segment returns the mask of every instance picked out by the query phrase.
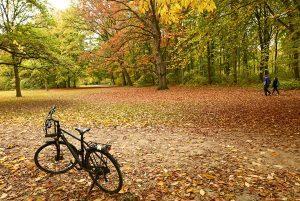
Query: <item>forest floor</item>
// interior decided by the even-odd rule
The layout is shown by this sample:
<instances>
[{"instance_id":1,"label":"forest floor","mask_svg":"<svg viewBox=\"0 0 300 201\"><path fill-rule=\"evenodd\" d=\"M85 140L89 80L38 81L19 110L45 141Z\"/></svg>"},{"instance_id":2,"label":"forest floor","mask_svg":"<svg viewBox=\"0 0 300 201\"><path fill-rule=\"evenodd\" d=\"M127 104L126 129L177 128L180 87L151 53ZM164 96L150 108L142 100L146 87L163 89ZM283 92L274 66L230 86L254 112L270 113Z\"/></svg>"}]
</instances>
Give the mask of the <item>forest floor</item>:
<instances>
[{"instance_id":1,"label":"forest floor","mask_svg":"<svg viewBox=\"0 0 300 201\"><path fill-rule=\"evenodd\" d=\"M165 91L158 91L154 88L117 88L60 90L51 90L47 92L41 90L23 91L24 98L14 98L14 92L0 92L0 200L83 200L87 192L90 180L86 173L73 170L61 175L47 175L35 167L33 156L36 149L44 143L43 121L52 104L58 105L56 115L61 121L61 125L72 132L77 125L93 128L86 136L88 140L112 144L112 154L117 157L124 175L124 187L119 194L110 196L95 188L90 200L188 200L233 200L237 201L264 200L300 200L300 91L283 91L280 96L265 96L258 89L246 89L235 87L210 87L196 88L174 87Z\"/></svg>"}]
</instances>

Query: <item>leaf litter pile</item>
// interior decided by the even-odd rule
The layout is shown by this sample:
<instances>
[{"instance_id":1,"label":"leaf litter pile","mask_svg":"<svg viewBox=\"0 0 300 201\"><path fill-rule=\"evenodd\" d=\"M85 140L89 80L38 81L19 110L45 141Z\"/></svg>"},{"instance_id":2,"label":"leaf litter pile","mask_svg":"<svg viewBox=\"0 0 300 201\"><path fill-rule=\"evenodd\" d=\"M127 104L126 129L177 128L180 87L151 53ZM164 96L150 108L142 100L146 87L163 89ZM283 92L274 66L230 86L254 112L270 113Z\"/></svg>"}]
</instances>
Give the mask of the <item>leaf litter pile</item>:
<instances>
[{"instance_id":1,"label":"leaf litter pile","mask_svg":"<svg viewBox=\"0 0 300 201\"><path fill-rule=\"evenodd\" d=\"M119 161L124 177L124 186L119 194L110 196L95 188L89 200L237 200L300 200L300 91L285 91L279 96L264 97L259 90L251 89L214 87L196 88L173 87L169 90L159 92L153 88L110 88L38 91L24 91L24 98L14 98L14 92L0 92L0 200L84 200L91 181L86 173L73 170L61 175L47 175L35 167L33 157L36 149L46 141L43 131L43 124L46 113L53 104L57 105L56 117L60 119L62 126L75 133L74 126L92 127L91 131L85 135L87 140L112 144L112 153Z\"/></svg>"}]
</instances>

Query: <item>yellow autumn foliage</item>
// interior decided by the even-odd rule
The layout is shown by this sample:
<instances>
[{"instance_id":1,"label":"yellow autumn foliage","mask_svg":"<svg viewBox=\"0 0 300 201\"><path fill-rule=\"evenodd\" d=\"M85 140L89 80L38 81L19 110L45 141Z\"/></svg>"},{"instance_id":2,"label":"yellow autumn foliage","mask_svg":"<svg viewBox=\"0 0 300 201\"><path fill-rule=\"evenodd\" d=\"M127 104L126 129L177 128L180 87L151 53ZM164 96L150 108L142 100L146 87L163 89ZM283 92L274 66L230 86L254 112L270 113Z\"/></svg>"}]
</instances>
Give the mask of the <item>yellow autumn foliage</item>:
<instances>
[{"instance_id":1,"label":"yellow autumn foliage","mask_svg":"<svg viewBox=\"0 0 300 201\"><path fill-rule=\"evenodd\" d=\"M160 16L161 22L165 23L169 23L178 22L182 13L183 10L188 9L201 13L205 11L209 11L210 12L217 8L213 0L154 0L155 2L155 8L156 13ZM150 10L151 6L150 5L150 0L134 0L130 2L130 6L135 7L139 12L144 13L145 13Z\"/></svg>"}]
</instances>

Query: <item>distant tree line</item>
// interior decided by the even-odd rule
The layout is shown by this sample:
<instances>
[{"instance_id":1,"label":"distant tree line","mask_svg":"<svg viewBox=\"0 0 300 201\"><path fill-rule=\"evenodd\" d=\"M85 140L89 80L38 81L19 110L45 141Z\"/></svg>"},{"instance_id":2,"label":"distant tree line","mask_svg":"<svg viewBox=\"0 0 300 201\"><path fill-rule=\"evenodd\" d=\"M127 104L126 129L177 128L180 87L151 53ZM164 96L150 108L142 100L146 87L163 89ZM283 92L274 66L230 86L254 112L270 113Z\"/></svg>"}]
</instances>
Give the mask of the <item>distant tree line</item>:
<instances>
[{"instance_id":1,"label":"distant tree line","mask_svg":"<svg viewBox=\"0 0 300 201\"><path fill-rule=\"evenodd\" d=\"M81 0L70 8L60 12L51 10L43 1L36 1L16 0L10 1L0 0L0 68L0 89L16 88L16 96L21 96L21 88L56 88L75 87L81 84L104 84L128 86L136 85L140 86L157 85L159 89L167 89L170 84L200 85L207 84L244 84L261 83L263 76L267 73L285 80L299 80L300 2L296 0L284 0L280 1L266 0L247 0L243 1L235 0L204 0L200 3L194 0L159 1L151 0L134 1L116 0Z\"/></svg>"}]
</instances>

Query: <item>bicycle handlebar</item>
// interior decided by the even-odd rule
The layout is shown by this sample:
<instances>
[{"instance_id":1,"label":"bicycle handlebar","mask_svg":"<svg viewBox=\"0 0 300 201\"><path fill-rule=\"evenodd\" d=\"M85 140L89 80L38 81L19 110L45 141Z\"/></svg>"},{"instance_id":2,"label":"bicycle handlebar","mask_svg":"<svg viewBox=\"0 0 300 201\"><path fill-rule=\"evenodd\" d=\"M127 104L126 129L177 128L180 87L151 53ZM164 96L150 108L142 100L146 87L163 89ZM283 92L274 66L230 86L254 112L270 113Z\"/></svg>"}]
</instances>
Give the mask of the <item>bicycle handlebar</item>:
<instances>
[{"instance_id":1,"label":"bicycle handlebar","mask_svg":"<svg viewBox=\"0 0 300 201\"><path fill-rule=\"evenodd\" d=\"M53 105L48 114L48 117L52 118L52 116L55 112L56 111L56 107L57 106Z\"/></svg>"},{"instance_id":2,"label":"bicycle handlebar","mask_svg":"<svg viewBox=\"0 0 300 201\"><path fill-rule=\"evenodd\" d=\"M50 110L46 118L44 126L45 126L45 131L46 135L44 136L49 137L53 137L57 136L57 126L56 128L58 121L54 120L52 116L55 112L56 111L56 107L57 106L53 105ZM53 126L54 126L54 131L51 132L49 129Z\"/></svg>"}]
</instances>

